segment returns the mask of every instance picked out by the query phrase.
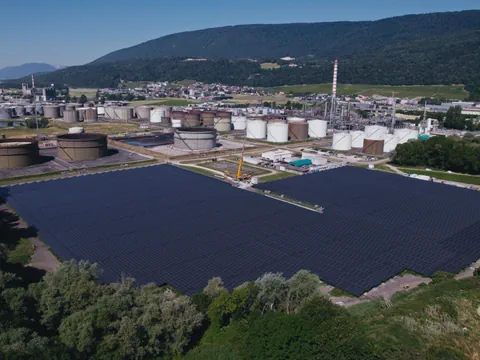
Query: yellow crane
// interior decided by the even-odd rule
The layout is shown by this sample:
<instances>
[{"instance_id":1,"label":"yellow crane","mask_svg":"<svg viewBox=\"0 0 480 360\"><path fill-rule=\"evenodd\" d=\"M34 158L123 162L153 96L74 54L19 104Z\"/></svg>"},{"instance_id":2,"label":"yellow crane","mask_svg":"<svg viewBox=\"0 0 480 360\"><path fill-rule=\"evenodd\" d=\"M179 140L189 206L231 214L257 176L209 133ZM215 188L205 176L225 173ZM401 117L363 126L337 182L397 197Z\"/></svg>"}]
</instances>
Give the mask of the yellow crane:
<instances>
[{"instance_id":1,"label":"yellow crane","mask_svg":"<svg viewBox=\"0 0 480 360\"><path fill-rule=\"evenodd\" d=\"M242 151L239 160L238 165L237 172L235 176L231 176L227 169L224 172L226 176L233 179L234 180L248 180L252 177L251 176L247 174L243 174L242 172L244 157L245 147L245 143L246 139L244 138L243 142Z\"/></svg>"}]
</instances>

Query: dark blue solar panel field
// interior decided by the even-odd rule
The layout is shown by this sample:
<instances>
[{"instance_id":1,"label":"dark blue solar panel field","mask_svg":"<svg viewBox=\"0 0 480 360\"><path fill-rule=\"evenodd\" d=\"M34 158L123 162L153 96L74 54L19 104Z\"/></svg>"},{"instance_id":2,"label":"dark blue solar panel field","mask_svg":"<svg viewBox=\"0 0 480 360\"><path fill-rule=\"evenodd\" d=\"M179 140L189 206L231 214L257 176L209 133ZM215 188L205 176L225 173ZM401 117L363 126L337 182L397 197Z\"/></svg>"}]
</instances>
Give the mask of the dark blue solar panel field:
<instances>
[{"instance_id":1,"label":"dark blue solar panel field","mask_svg":"<svg viewBox=\"0 0 480 360\"><path fill-rule=\"evenodd\" d=\"M104 281L116 281L124 274L136 278L139 283L155 282L160 285L166 283L187 294L201 290L210 278L219 275L230 288L255 279L267 272L282 272L288 277L300 269L309 269L326 282L357 296L408 268L429 275L439 270L457 272L480 257L480 193L372 171L347 167L320 173L262 184L259 188L267 189L325 207L324 215L246 191L234 188L226 183L168 165L161 165L130 170L13 186L6 189L7 202L31 225L37 228L41 236L61 259L84 259L99 263L104 270Z\"/></svg>"}]
</instances>

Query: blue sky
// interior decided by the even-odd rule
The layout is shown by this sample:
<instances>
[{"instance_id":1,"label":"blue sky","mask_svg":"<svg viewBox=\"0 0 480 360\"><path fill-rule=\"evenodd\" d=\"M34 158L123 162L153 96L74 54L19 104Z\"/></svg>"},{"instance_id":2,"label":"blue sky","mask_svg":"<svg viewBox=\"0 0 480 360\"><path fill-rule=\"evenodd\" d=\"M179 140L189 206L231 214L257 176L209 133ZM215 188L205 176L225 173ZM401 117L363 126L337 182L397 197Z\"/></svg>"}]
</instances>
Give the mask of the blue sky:
<instances>
[{"instance_id":1,"label":"blue sky","mask_svg":"<svg viewBox=\"0 0 480 360\"><path fill-rule=\"evenodd\" d=\"M17 65L28 62L45 62L55 64L74 65L87 63L107 53L165 35L177 32L220 26L255 23L272 23L373 20L405 14L480 9L480 0L403 0L399 1L377 0L239 0L48 0L0 0L1 26L3 33L0 37L0 66Z\"/></svg>"}]
</instances>

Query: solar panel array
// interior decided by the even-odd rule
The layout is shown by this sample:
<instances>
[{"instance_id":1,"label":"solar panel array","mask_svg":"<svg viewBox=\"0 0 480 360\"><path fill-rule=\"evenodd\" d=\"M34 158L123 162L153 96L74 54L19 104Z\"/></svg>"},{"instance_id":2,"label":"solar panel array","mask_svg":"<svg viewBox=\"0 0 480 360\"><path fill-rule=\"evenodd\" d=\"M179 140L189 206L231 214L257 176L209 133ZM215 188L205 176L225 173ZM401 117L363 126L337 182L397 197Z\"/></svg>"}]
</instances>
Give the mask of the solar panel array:
<instances>
[{"instance_id":1,"label":"solar panel array","mask_svg":"<svg viewBox=\"0 0 480 360\"><path fill-rule=\"evenodd\" d=\"M62 259L84 259L99 263L104 270L104 281L118 281L122 273L134 277L140 283L169 284L187 294L201 290L210 278L219 275L230 288L255 279L266 272L282 272L288 277L301 269L307 269L319 275L322 280L354 294L359 295L407 268L430 275L439 270L456 272L480 257L480 193L359 169L346 168L278 181L259 186L325 207L325 214L320 214L250 192L234 188L223 182L168 165L161 165L136 169L14 186L8 189L7 201L29 224L38 228L40 235Z\"/></svg>"},{"instance_id":2,"label":"solar panel array","mask_svg":"<svg viewBox=\"0 0 480 360\"><path fill-rule=\"evenodd\" d=\"M399 176L382 172L353 167L344 167L333 170L257 185L258 188L324 207L324 216L331 225L334 219L342 219L344 229L341 234L335 234L338 250L327 250L325 255L334 257L333 263L349 262L349 271L360 271L365 278L363 282L352 284L350 275L343 279L339 278L338 285L347 283L346 287L350 289L355 288L358 295L360 289L371 287L403 270L408 269L430 276L439 271L457 273L480 258L480 193L471 190Z\"/></svg>"}]
</instances>

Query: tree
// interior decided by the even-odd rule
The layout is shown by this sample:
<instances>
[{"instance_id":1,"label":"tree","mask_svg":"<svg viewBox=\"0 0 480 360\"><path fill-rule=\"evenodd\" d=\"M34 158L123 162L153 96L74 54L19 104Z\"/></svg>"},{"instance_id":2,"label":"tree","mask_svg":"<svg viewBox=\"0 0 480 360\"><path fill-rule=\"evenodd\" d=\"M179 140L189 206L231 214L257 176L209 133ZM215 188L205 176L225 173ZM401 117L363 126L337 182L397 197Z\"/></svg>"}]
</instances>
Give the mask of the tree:
<instances>
[{"instance_id":1,"label":"tree","mask_svg":"<svg viewBox=\"0 0 480 360\"><path fill-rule=\"evenodd\" d=\"M97 101L100 99L101 95L101 93L99 89L96 91L96 93L95 97Z\"/></svg>"},{"instance_id":2,"label":"tree","mask_svg":"<svg viewBox=\"0 0 480 360\"><path fill-rule=\"evenodd\" d=\"M459 106L454 106L456 107L451 107L448 109L444 123L445 128L459 129L461 130L465 129L465 119L463 115L462 114L462 108Z\"/></svg>"},{"instance_id":3,"label":"tree","mask_svg":"<svg viewBox=\"0 0 480 360\"><path fill-rule=\"evenodd\" d=\"M287 294L288 290L288 286L286 281L281 273L267 273L255 281L255 285L258 290L257 298L262 314L266 311L276 311L280 310L285 301Z\"/></svg>"},{"instance_id":4,"label":"tree","mask_svg":"<svg viewBox=\"0 0 480 360\"><path fill-rule=\"evenodd\" d=\"M287 313L299 311L304 303L316 296L320 296L320 288L321 282L317 275L305 270L300 270L287 281L288 288L286 297L285 310Z\"/></svg>"},{"instance_id":5,"label":"tree","mask_svg":"<svg viewBox=\"0 0 480 360\"><path fill-rule=\"evenodd\" d=\"M217 297L225 290L223 282L221 278L220 277L216 277L209 280L207 286L204 288L203 293L212 299L216 298Z\"/></svg>"},{"instance_id":6,"label":"tree","mask_svg":"<svg viewBox=\"0 0 480 360\"><path fill-rule=\"evenodd\" d=\"M80 96L79 103L83 104L81 105L85 104L88 100L86 96L84 95L86 94L83 94Z\"/></svg>"},{"instance_id":7,"label":"tree","mask_svg":"<svg viewBox=\"0 0 480 360\"><path fill-rule=\"evenodd\" d=\"M133 94L129 93L125 98L126 101L132 101L136 98L135 97Z\"/></svg>"}]
</instances>

